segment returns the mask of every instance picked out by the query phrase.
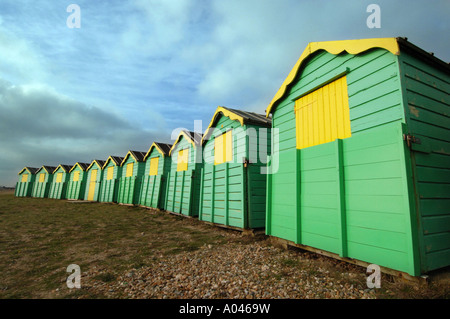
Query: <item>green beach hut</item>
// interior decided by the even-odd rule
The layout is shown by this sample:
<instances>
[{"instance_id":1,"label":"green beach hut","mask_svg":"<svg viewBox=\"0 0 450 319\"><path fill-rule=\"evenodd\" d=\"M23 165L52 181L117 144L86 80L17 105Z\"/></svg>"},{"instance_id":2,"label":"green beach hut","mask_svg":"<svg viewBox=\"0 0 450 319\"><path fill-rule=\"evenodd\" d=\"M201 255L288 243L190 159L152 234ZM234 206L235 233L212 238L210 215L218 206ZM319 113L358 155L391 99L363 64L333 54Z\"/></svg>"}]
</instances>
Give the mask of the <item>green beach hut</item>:
<instances>
[{"instance_id":1,"label":"green beach hut","mask_svg":"<svg viewBox=\"0 0 450 319\"><path fill-rule=\"evenodd\" d=\"M122 175L119 184L118 203L122 204L135 205L139 204L139 199L142 180L144 173L145 169L145 165L144 158L146 154L145 152L137 151L130 151L126 155L123 160L121 164L122 170Z\"/></svg>"},{"instance_id":2,"label":"green beach hut","mask_svg":"<svg viewBox=\"0 0 450 319\"><path fill-rule=\"evenodd\" d=\"M105 163L105 160L93 160L92 162L86 170L87 178L86 190L85 191L84 200L93 201L98 201L100 192L103 171L102 168Z\"/></svg>"},{"instance_id":3,"label":"green beach hut","mask_svg":"<svg viewBox=\"0 0 450 319\"><path fill-rule=\"evenodd\" d=\"M47 198L49 193L50 186L53 179L53 172L56 168L56 167L44 165L45 166L40 167L36 172L36 178L33 186L32 197L43 198Z\"/></svg>"},{"instance_id":4,"label":"green beach hut","mask_svg":"<svg viewBox=\"0 0 450 319\"><path fill-rule=\"evenodd\" d=\"M82 163L78 162L69 170L69 180L67 190L67 199L74 200L83 200L85 192L87 179L87 175L86 171L90 164L88 163Z\"/></svg>"},{"instance_id":5,"label":"green beach hut","mask_svg":"<svg viewBox=\"0 0 450 319\"><path fill-rule=\"evenodd\" d=\"M154 142L149 149L144 158L145 164L145 169L140 194L140 206L162 209L164 209L166 190L166 186L167 178L171 163L171 160L169 154L172 145L158 142Z\"/></svg>"},{"instance_id":6,"label":"green beach hut","mask_svg":"<svg viewBox=\"0 0 450 319\"><path fill-rule=\"evenodd\" d=\"M200 146L202 134L182 130L179 134L169 153L171 160L170 169L168 175L165 203L165 209L171 212L188 216L198 216L199 208L200 182L202 162L202 155Z\"/></svg>"},{"instance_id":7,"label":"green beach hut","mask_svg":"<svg viewBox=\"0 0 450 319\"><path fill-rule=\"evenodd\" d=\"M266 206L266 167L268 155L270 151L270 134L271 120L260 114L223 107L218 107L202 139L203 155L204 160L201 177L201 186L199 219L217 224L244 229L265 228Z\"/></svg>"},{"instance_id":8,"label":"green beach hut","mask_svg":"<svg viewBox=\"0 0 450 319\"><path fill-rule=\"evenodd\" d=\"M53 176L54 176L50 185L49 194L48 198L59 199L66 199L66 193L69 180L69 172L73 165L60 165L53 171Z\"/></svg>"},{"instance_id":9,"label":"green beach hut","mask_svg":"<svg viewBox=\"0 0 450 319\"><path fill-rule=\"evenodd\" d=\"M345 260L357 260L416 276L450 265L450 120L449 115L450 65L402 38L381 38L356 40L317 42L309 44L266 109L267 117L272 117L273 149L269 165L266 234Z\"/></svg>"},{"instance_id":10,"label":"green beach hut","mask_svg":"<svg viewBox=\"0 0 450 319\"><path fill-rule=\"evenodd\" d=\"M106 202L113 203L117 202L118 193L119 187L119 182L122 175L122 167L120 166L124 158L116 156L109 156L105 162L102 168L103 173L102 176L102 180L100 186L99 202Z\"/></svg>"},{"instance_id":11,"label":"green beach hut","mask_svg":"<svg viewBox=\"0 0 450 319\"><path fill-rule=\"evenodd\" d=\"M36 177L36 172L38 168L29 167L25 167L18 173L19 177L17 184L16 182L15 192L15 196L20 197L30 197L32 193Z\"/></svg>"}]
</instances>

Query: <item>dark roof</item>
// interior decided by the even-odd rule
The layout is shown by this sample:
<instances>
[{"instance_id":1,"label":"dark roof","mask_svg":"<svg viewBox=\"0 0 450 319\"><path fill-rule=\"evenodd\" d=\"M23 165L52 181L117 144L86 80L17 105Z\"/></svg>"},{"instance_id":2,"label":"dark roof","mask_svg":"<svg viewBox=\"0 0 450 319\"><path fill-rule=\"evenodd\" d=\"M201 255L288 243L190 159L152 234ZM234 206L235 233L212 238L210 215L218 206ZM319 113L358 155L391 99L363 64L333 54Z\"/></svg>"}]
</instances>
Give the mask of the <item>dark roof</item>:
<instances>
[{"instance_id":1,"label":"dark roof","mask_svg":"<svg viewBox=\"0 0 450 319\"><path fill-rule=\"evenodd\" d=\"M434 53L430 52L426 52L426 51L422 49L408 41L406 37L396 37L397 41L400 46L401 51L411 52L416 54L418 55L424 60L448 73L450 73L450 64L445 62L434 56Z\"/></svg>"},{"instance_id":2,"label":"dark roof","mask_svg":"<svg viewBox=\"0 0 450 319\"><path fill-rule=\"evenodd\" d=\"M68 172L70 171L71 167L73 167L73 165L61 165L64 169L65 170Z\"/></svg>"},{"instance_id":3,"label":"dark roof","mask_svg":"<svg viewBox=\"0 0 450 319\"><path fill-rule=\"evenodd\" d=\"M106 161L104 160L94 160L101 166L99 167L103 167L103 165L104 165Z\"/></svg>"},{"instance_id":4,"label":"dark roof","mask_svg":"<svg viewBox=\"0 0 450 319\"><path fill-rule=\"evenodd\" d=\"M111 158L117 165L121 165L119 164L123 161L124 157L115 156L111 156Z\"/></svg>"},{"instance_id":5,"label":"dark roof","mask_svg":"<svg viewBox=\"0 0 450 319\"><path fill-rule=\"evenodd\" d=\"M170 150L172 146L171 144L162 143L156 142L154 142L163 152L165 156L168 155L169 155Z\"/></svg>"},{"instance_id":6,"label":"dark roof","mask_svg":"<svg viewBox=\"0 0 450 319\"><path fill-rule=\"evenodd\" d=\"M69 172L73 166L74 165L66 165L63 164L59 165L58 167L57 166L53 172L57 170L58 168L60 166L62 167L64 171Z\"/></svg>"},{"instance_id":7,"label":"dark roof","mask_svg":"<svg viewBox=\"0 0 450 319\"><path fill-rule=\"evenodd\" d=\"M257 124L262 126L271 127L271 122L273 121L269 118L266 118L265 114L260 114L252 112L234 109L222 106L222 108L223 108L232 112L242 117L243 118L245 123Z\"/></svg>"},{"instance_id":8,"label":"dark roof","mask_svg":"<svg viewBox=\"0 0 450 319\"><path fill-rule=\"evenodd\" d=\"M78 162L77 165L78 163L84 172L90 165L90 163L82 163Z\"/></svg>"},{"instance_id":9,"label":"dark roof","mask_svg":"<svg viewBox=\"0 0 450 319\"><path fill-rule=\"evenodd\" d=\"M39 169L40 168L29 167L25 167L18 173L20 174L25 170L27 170L33 175L37 174L36 173Z\"/></svg>"},{"instance_id":10,"label":"dark roof","mask_svg":"<svg viewBox=\"0 0 450 319\"><path fill-rule=\"evenodd\" d=\"M37 173L38 168L31 167L27 167L28 171L29 170L31 174L36 174L36 171Z\"/></svg>"},{"instance_id":11,"label":"dark roof","mask_svg":"<svg viewBox=\"0 0 450 319\"><path fill-rule=\"evenodd\" d=\"M137 161L141 162L143 161L146 154L146 152L139 151L135 151L131 150L128 152L132 153L132 154Z\"/></svg>"},{"instance_id":12,"label":"dark roof","mask_svg":"<svg viewBox=\"0 0 450 319\"><path fill-rule=\"evenodd\" d=\"M203 134L195 132L183 130L184 132L188 134L195 143L200 143L200 142L202 138Z\"/></svg>"},{"instance_id":13,"label":"dark roof","mask_svg":"<svg viewBox=\"0 0 450 319\"><path fill-rule=\"evenodd\" d=\"M52 173L53 173L56 168L57 167L44 165L43 166L39 168L36 172L37 173L43 169L44 168L47 172Z\"/></svg>"}]
</instances>

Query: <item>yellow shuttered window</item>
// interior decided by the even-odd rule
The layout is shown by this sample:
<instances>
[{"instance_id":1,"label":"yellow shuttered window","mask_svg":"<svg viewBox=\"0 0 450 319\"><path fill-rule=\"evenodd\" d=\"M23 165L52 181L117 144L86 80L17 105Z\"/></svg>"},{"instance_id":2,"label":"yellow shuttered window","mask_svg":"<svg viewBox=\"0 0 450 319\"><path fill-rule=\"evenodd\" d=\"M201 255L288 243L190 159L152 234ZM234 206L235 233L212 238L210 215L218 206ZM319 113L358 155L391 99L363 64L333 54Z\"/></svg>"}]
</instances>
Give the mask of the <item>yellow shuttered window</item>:
<instances>
[{"instance_id":1,"label":"yellow shuttered window","mask_svg":"<svg viewBox=\"0 0 450 319\"><path fill-rule=\"evenodd\" d=\"M97 179L97 174L98 170L97 169L93 169L92 171L91 169L91 174L90 178L91 176L90 181L93 182L91 181L96 181Z\"/></svg>"},{"instance_id":2,"label":"yellow shuttered window","mask_svg":"<svg viewBox=\"0 0 450 319\"><path fill-rule=\"evenodd\" d=\"M80 173L80 171L75 171L73 177L73 181L79 181Z\"/></svg>"},{"instance_id":3,"label":"yellow shuttered window","mask_svg":"<svg viewBox=\"0 0 450 319\"><path fill-rule=\"evenodd\" d=\"M28 174L23 174L21 180L21 182L27 182L28 178Z\"/></svg>"},{"instance_id":4,"label":"yellow shuttered window","mask_svg":"<svg viewBox=\"0 0 450 319\"><path fill-rule=\"evenodd\" d=\"M114 171L114 167L112 166L110 167L108 167L107 170L107 180L112 180L113 178Z\"/></svg>"},{"instance_id":5,"label":"yellow shuttered window","mask_svg":"<svg viewBox=\"0 0 450 319\"><path fill-rule=\"evenodd\" d=\"M61 183L62 181L63 174L61 171L59 174L58 172L56 179L56 183Z\"/></svg>"},{"instance_id":6,"label":"yellow shuttered window","mask_svg":"<svg viewBox=\"0 0 450 319\"><path fill-rule=\"evenodd\" d=\"M39 182L41 183L45 181L45 173L41 173L39 177Z\"/></svg>"},{"instance_id":7,"label":"yellow shuttered window","mask_svg":"<svg viewBox=\"0 0 450 319\"><path fill-rule=\"evenodd\" d=\"M178 152L177 165L177 171L186 171L188 168L189 149L183 149Z\"/></svg>"},{"instance_id":8,"label":"yellow shuttered window","mask_svg":"<svg viewBox=\"0 0 450 319\"><path fill-rule=\"evenodd\" d=\"M221 135L216 137L214 143L215 141L214 150L215 148L214 159L214 163L215 165L223 163L232 161L233 157L232 148L232 132L231 130Z\"/></svg>"},{"instance_id":9,"label":"yellow shuttered window","mask_svg":"<svg viewBox=\"0 0 450 319\"><path fill-rule=\"evenodd\" d=\"M302 149L308 147L330 142L336 139L342 139L350 137L351 133L347 85L346 77L344 76L300 98L295 101L296 131L296 143L297 149Z\"/></svg>"},{"instance_id":10,"label":"yellow shuttered window","mask_svg":"<svg viewBox=\"0 0 450 319\"><path fill-rule=\"evenodd\" d=\"M154 176L158 174L159 157L155 157L150 159L150 170L149 174L150 176Z\"/></svg>"},{"instance_id":11,"label":"yellow shuttered window","mask_svg":"<svg viewBox=\"0 0 450 319\"><path fill-rule=\"evenodd\" d=\"M126 167L126 177L130 177L134 175L133 174L134 163L128 163Z\"/></svg>"}]
</instances>

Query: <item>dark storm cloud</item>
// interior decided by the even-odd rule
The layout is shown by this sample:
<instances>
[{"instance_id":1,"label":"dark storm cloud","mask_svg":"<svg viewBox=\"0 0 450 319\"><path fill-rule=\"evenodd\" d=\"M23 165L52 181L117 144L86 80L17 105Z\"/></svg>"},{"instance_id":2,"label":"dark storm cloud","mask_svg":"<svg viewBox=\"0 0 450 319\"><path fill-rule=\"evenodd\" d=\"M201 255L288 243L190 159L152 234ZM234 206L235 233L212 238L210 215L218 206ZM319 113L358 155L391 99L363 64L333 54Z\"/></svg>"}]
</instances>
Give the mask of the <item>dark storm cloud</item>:
<instances>
[{"instance_id":1,"label":"dark storm cloud","mask_svg":"<svg viewBox=\"0 0 450 319\"><path fill-rule=\"evenodd\" d=\"M89 162L95 159L105 159L110 155L124 155L130 149L146 151L154 140L167 139L167 135L133 126L118 115L93 106L89 106L59 94L48 88L40 86L14 86L1 79L0 84L0 147L1 151L0 158L2 163L0 171L2 178L0 185L14 185L17 178L16 173L25 166L33 166L67 164L73 164L79 161Z\"/></svg>"}]
</instances>

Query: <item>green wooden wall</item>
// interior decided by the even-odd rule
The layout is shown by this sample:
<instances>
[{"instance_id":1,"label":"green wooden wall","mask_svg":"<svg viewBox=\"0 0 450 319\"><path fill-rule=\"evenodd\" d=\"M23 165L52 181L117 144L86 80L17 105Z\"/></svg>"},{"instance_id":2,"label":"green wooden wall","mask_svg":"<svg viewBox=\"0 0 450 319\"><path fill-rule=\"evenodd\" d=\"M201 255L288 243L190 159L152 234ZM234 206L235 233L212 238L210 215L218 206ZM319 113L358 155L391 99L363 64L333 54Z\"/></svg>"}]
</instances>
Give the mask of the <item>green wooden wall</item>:
<instances>
[{"instance_id":1,"label":"green wooden wall","mask_svg":"<svg viewBox=\"0 0 450 319\"><path fill-rule=\"evenodd\" d=\"M170 170L171 159L170 156L164 156L154 147L149 155L146 160L145 165L145 169L143 177L143 181L141 187L140 195L139 204L143 206L161 209L165 209L165 203L166 189L168 173ZM149 176L150 170L150 165L151 159L157 157L159 158L158 163L158 174L153 176Z\"/></svg>"},{"instance_id":2,"label":"green wooden wall","mask_svg":"<svg viewBox=\"0 0 450 319\"><path fill-rule=\"evenodd\" d=\"M36 177L35 174L31 174L28 170L24 170L21 174L17 175L19 176L18 181L16 184L15 192L15 196L20 197L30 197L32 194L33 188L35 181ZM22 182L22 177L24 174L28 174L27 180L26 182Z\"/></svg>"},{"instance_id":3,"label":"green wooden wall","mask_svg":"<svg viewBox=\"0 0 450 319\"><path fill-rule=\"evenodd\" d=\"M141 162L137 161L130 155L122 165L122 175L119 182L118 199L118 203L125 204L139 204L140 192L143 175L145 171L145 162ZM126 165L129 163L134 163L133 168L133 175L129 177L126 177Z\"/></svg>"},{"instance_id":4,"label":"green wooden wall","mask_svg":"<svg viewBox=\"0 0 450 319\"><path fill-rule=\"evenodd\" d=\"M67 199L76 200L83 200L84 198L84 194L86 186L87 174L86 172L81 169L79 165L78 165L70 172L69 177L69 181L67 187L66 195ZM78 181L74 181L74 174L78 171L79 173L79 179Z\"/></svg>"},{"instance_id":5,"label":"green wooden wall","mask_svg":"<svg viewBox=\"0 0 450 319\"><path fill-rule=\"evenodd\" d=\"M100 189L99 202L108 202L110 203L117 202L118 197L119 185L122 174L122 167L115 164L112 160L108 160L108 162L104 168L102 176L102 181L100 185ZM111 180L107 180L107 171L109 167L114 167L113 172L113 177Z\"/></svg>"},{"instance_id":6,"label":"green wooden wall","mask_svg":"<svg viewBox=\"0 0 450 319\"><path fill-rule=\"evenodd\" d=\"M101 184L103 177L103 172L102 167L100 167L95 161L94 163L89 169L86 173L87 175L86 180L86 184L84 196L84 200L88 200L90 188L91 186L91 171L97 169L97 173L95 182L94 187L94 196L93 201L98 201L99 199L100 194Z\"/></svg>"},{"instance_id":7,"label":"green wooden wall","mask_svg":"<svg viewBox=\"0 0 450 319\"><path fill-rule=\"evenodd\" d=\"M51 184L50 185L49 194L48 198L59 199L64 199L66 198L66 194L69 178L69 173L65 172L63 168L59 167L56 171L52 172L54 177ZM62 181L59 183L56 182L58 173L62 173Z\"/></svg>"},{"instance_id":8,"label":"green wooden wall","mask_svg":"<svg viewBox=\"0 0 450 319\"><path fill-rule=\"evenodd\" d=\"M214 223L241 228L265 228L265 219L266 175L261 173L260 167L264 165L259 158L258 137L261 143L267 143L270 129L264 129L264 135L260 136L262 127L251 125L242 126L239 122L222 115L215 125L217 134L225 133L228 129L232 129L233 161L214 165L214 138L212 137L204 143L204 149L210 159L203 163L201 182L199 219ZM244 159L250 160L250 165L244 166ZM270 145L267 151L270 151ZM251 132L247 129L254 130Z\"/></svg>"},{"instance_id":9,"label":"green wooden wall","mask_svg":"<svg viewBox=\"0 0 450 319\"><path fill-rule=\"evenodd\" d=\"M310 57L301 72L277 107L272 118L273 128L279 129L278 153L271 158L271 165L279 169L269 177L269 186L267 212L267 234L338 254L417 275L417 250L415 246L409 196L410 186L407 179L410 169L404 143L402 138L405 120L398 57L384 50L374 49L358 55L345 54L333 55L323 51ZM296 97L344 73L347 77L352 137L300 150L296 149L294 102Z\"/></svg>"},{"instance_id":10,"label":"green wooden wall","mask_svg":"<svg viewBox=\"0 0 450 319\"><path fill-rule=\"evenodd\" d=\"M36 180L34 184L33 185L32 197L42 198L46 198L48 197L50 185L52 181L53 177L53 175L48 173L43 169L36 173ZM41 173L45 173L45 177L44 182L39 182L39 177Z\"/></svg>"},{"instance_id":11,"label":"green wooden wall","mask_svg":"<svg viewBox=\"0 0 450 319\"><path fill-rule=\"evenodd\" d=\"M168 176L165 205L165 209L172 212L182 214L188 216L198 216L199 212L200 188L200 181L202 165L201 163L196 163L196 158L200 156L197 152L198 149L191 144L183 135L176 146L172 151L171 156L170 170ZM189 158L187 171L177 172L178 151L189 147Z\"/></svg>"},{"instance_id":12,"label":"green wooden wall","mask_svg":"<svg viewBox=\"0 0 450 319\"><path fill-rule=\"evenodd\" d=\"M419 59L413 53L403 52L399 58L401 70L408 133L420 139L420 143L411 143L411 149L416 204L415 208L419 217L417 230L421 257L422 273L450 265L450 110L450 75L441 68L432 66Z\"/></svg>"}]
</instances>

